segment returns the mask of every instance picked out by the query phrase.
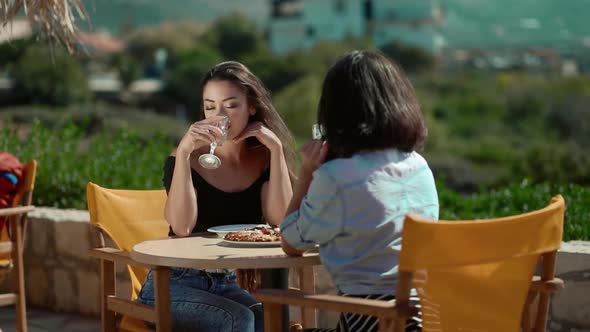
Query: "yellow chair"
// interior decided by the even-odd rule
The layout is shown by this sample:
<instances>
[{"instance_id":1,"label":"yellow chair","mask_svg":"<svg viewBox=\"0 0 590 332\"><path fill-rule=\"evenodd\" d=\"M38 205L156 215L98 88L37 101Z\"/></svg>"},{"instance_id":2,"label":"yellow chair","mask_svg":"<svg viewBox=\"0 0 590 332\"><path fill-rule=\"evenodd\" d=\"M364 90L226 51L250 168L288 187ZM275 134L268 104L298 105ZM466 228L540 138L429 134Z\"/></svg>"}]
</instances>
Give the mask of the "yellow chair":
<instances>
[{"instance_id":1,"label":"yellow chair","mask_svg":"<svg viewBox=\"0 0 590 332\"><path fill-rule=\"evenodd\" d=\"M492 332L545 331L548 307L551 293L563 287L563 281L554 277L556 253L561 243L564 219L565 203L561 196L555 196L547 207L529 213L497 219L466 221L444 221L434 222L412 215L406 216L402 237L402 250L400 258L396 303L328 295L310 295L295 291L261 290L255 296L265 304L265 330L274 332L281 322L280 303L375 316L380 320L380 331L403 331L406 318L418 311L409 304L410 287L416 288L420 299L424 331L488 331ZM529 307L538 295L536 317L531 317ZM533 276L542 256L541 277Z\"/></svg>"},{"instance_id":2,"label":"yellow chair","mask_svg":"<svg viewBox=\"0 0 590 332\"><path fill-rule=\"evenodd\" d=\"M16 305L17 331L22 332L27 332L26 302L25 291L23 256L23 252L24 242L23 237L26 229L27 219L27 213L33 211L32 200L32 195L34 188L37 164L36 160L30 160L25 166L22 182L13 201L12 207L8 208L0 209L0 218L7 217L9 218L8 222L2 230L0 234L0 282L6 274L14 267L15 277L14 293L0 294L0 306Z\"/></svg>"},{"instance_id":3,"label":"yellow chair","mask_svg":"<svg viewBox=\"0 0 590 332\"><path fill-rule=\"evenodd\" d=\"M101 316L103 331L151 331L143 321L155 322L157 331L169 331L171 327L169 307L169 268L151 266L136 262L128 255L134 245L142 241L166 237L168 233L168 225L164 218L164 210L166 198L165 190L120 190L103 188L93 183L87 183L87 200L91 223L100 230L101 240L101 248L92 249L90 255L101 260ZM116 297L115 290L115 262L126 264L132 284L132 292L129 300ZM134 302L137 298L140 289L149 269L154 269L156 282L156 294L155 308ZM110 237L118 248L105 248L104 235ZM159 303L168 303L160 307ZM122 313L122 318L116 315Z\"/></svg>"}]
</instances>

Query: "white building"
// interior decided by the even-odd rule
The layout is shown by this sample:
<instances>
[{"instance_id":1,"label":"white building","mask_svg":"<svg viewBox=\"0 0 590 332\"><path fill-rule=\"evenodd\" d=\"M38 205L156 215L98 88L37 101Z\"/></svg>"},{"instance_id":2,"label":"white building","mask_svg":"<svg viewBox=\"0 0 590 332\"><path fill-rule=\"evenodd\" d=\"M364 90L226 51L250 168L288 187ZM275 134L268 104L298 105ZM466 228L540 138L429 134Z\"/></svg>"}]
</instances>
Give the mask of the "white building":
<instances>
[{"instance_id":1,"label":"white building","mask_svg":"<svg viewBox=\"0 0 590 332\"><path fill-rule=\"evenodd\" d=\"M403 43L423 48L432 53L437 53L444 45L444 39L439 31L443 18L442 10L437 0L272 0L273 9L269 27L269 40L271 48L276 54L283 54L295 49L303 49L311 47L319 41L340 41L350 37L355 38L367 35L372 36L376 46L380 47L390 42L397 40Z\"/></svg>"},{"instance_id":2,"label":"white building","mask_svg":"<svg viewBox=\"0 0 590 332\"><path fill-rule=\"evenodd\" d=\"M404 44L422 48L433 54L439 54L441 50L446 44L445 40L440 30L444 20L444 16L442 8L437 0L373 0L373 12L372 33L376 47L380 47L386 44L394 41L398 41Z\"/></svg>"},{"instance_id":3,"label":"white building","mask_svg":"<svg viewBox=\"0 0 590 332\"><path fill-rule=\"evenodd\" d=\"M282 1L273 1L273 8L269 34L270 45L273 52L280 54L296 49L303 49L311 47L319 41L339 41L350 37L357 38L362 36L365 32L365 20L363 14L363 0L284 0Z\"/></svg>"},{"instance_id":4,"label":"white building","mask_svg":"<svg viewBox=\"0 0 590 332\"><path fill-rule=\"evenodd\" d=\"M15 19L13 22L3 23L0 26L0 44L11 41L30 38L32 36L33 32L32 28L28 20L22 19Z\"/></svg>"}]
</instances>

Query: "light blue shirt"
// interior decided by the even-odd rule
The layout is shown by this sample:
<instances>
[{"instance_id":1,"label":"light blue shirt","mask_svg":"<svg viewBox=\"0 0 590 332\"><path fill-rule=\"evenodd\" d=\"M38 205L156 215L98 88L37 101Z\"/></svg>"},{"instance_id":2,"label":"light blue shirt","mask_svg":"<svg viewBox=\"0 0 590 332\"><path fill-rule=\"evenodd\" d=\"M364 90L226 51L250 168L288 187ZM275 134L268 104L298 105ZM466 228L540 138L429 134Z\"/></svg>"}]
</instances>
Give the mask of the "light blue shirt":
<instances>
[{"instance_id":1,"label":"light blue shirt","mask_svg":"<svg viewBox=\"0 0 590 332\"><path fill-rule=\"evenodd\" d=\"M282 237L295 248L303 251L318 244L321 261L331 275L338 292L356 295L375 294L394 294L396 287L403 221L406 214L412 213L437 221L439 213L438 197L432 172L424 158L415 152L406 153L391 149L374 152L357 154L350 158L330 160L315 171L307 194L304 198L299 209L287 216L281 225Z\"/></svg>"}]
</instances>

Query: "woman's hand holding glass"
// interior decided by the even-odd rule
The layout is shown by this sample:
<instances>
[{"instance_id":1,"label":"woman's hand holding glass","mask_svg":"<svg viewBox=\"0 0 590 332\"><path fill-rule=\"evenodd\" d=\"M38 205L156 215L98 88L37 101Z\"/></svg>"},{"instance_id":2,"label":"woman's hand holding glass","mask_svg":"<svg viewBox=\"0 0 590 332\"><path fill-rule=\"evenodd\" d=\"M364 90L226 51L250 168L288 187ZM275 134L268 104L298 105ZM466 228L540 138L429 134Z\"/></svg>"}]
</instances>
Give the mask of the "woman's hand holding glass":
<instances>
[{"instance_id":1,"label":"woman's hand holding glass","mask_svg":"<svg viewBox=\"0 0 590 332\"><path fill-rule=\"evenodd\" d=\"M328 145L326 141L322 140L323 134L323 128L317 124L313 126L312 135L313 139L304 144L301 150L302 161L301 166L301 170L306 172L313 173L317 169L324 163L328 150Z\"/></svg>"},{"instance_id":2,"label":"woman's hand holding glass","mask_svg":"<svg viewBox=\"0 0 590 332\"><path fill-rule=\"evenodd\" d=\"M209 153L201 155L198 160L200 165L204 168L209 169L217 169L221 164L221 160L216 156L214 154L216 147L223 145L223 144L227 138L227 131L229 120L228 116L222 116L219 120L214 123L217 128L221 133L221 137L215 137L210 143L210 149Z\"/></svg>"},{"instance_id":3,"label":"woman's hand holding glass","mask_svg":"<svg viewBox=\"0 0 590 332\"><path fill-rule=\"evenodd\" d=\"M190 126L178 145L177 152L187 156L188 157L191 153L224 137L223 131L218 127L217 123L225 118L224 116L214 116L194 123Z\"/></svg>"}]
</instances>

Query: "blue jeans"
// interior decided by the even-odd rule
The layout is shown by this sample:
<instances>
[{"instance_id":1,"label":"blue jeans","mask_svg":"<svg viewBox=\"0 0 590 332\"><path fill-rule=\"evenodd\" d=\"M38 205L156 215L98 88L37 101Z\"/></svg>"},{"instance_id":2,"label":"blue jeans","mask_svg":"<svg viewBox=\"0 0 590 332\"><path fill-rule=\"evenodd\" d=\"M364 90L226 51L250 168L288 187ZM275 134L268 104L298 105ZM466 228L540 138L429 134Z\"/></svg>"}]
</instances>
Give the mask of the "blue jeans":
<instances>
[{"instance_id":1,"label":"blue jeans","mask_svg":"<svg viewBox=\"0 0 590 332\"><path fill-rule=\"evenodd\" d=\"M170 268L170 290L173 331L234 332L263 332L263 314L262 305L251 295L237 285L235 273L208 273L201 270L182 268ZM154 306L154 284L152 272L150 271L138 296L138 303Z\"/></svg>"}]
</instances>

